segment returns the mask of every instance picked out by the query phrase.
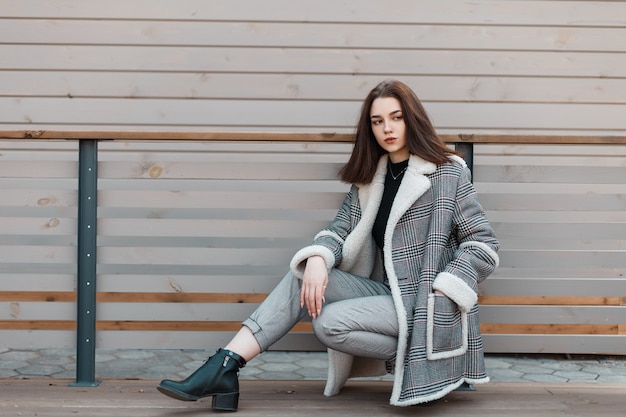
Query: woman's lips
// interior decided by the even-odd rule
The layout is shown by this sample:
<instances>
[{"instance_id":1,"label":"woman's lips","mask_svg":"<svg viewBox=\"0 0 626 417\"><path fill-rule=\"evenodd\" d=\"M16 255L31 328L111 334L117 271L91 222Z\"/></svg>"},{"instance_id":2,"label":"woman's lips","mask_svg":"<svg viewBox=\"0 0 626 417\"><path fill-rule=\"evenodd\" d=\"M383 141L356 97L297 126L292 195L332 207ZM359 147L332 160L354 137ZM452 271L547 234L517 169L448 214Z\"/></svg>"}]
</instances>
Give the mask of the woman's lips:
<instances>
[{"instance_id":1,"label":"woman's lips","mask_svg":"<svg viewBox=\"0 0 626 417\"><path fill-rule=\"evenodd\" d=\"M397 139L398 138L391 137L390 138L386 138L385 141L388 144L390 144L394 143Z\"/></svg>"}]
</instances>

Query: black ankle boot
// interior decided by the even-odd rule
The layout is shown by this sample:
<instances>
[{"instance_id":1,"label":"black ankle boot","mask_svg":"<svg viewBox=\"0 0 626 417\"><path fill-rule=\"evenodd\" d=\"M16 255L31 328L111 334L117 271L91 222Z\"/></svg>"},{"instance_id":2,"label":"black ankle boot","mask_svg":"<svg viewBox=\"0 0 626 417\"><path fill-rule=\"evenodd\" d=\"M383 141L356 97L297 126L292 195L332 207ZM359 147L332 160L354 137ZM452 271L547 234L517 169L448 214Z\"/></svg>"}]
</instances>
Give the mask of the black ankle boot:
<instances>
[{"instance_id":1,"label":"black ankle boot","mask_svg":"<svg viewBox=\"0 0 626 417\"><path fill-rule=\"evenodd\" d=\"M215 355L211 357L198 369L183 381L163 380L157 388L162 393L173 398L184 401L195 401L206 396L213 396L212 408L219 410L236 411L238 406L239 392L238 370L245 366L246 362L242 357L228 350L219 349Z\"/></svg>"}]
</instances>

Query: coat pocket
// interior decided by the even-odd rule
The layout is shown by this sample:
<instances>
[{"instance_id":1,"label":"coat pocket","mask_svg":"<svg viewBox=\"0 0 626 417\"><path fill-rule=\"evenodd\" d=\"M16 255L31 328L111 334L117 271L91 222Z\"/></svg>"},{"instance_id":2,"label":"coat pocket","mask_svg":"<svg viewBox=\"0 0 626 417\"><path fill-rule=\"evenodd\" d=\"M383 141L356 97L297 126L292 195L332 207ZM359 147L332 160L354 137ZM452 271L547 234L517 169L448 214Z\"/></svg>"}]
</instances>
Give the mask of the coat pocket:
<instances>
[{"instance_id":1,"label":"coat pocket","mask_svg":"<svg viewBox=\"0 0 626 417\"><path fill-rule=\"evenodd\" d=\"M467 313L460 310L455 302L444 295L431 293L428 298L427 313L427 333L426 337L427 359L434 360L449 358L462 355L466 353L468 346L468 320Z\"/></svg>"}]
</instances>

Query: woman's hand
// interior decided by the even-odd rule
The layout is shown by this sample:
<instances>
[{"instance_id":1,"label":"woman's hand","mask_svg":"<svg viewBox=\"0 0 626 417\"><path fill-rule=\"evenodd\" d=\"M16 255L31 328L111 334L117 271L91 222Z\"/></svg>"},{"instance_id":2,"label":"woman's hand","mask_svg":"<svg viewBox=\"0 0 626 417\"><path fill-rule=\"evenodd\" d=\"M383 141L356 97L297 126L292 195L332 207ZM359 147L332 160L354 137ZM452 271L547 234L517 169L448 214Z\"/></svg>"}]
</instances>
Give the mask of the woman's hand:
<instances>
[{"instance_id":1,"label":"woman's hand","mask_svg":"<svg viewBox=\"0 0 626 417\"><path fill-rule=\"evenodd\" d=\"M301 295L300 299L302 308L306 305L309 315L314 319L318 317L321 313L325 290L328 282L328 274L326 265L323 258L319 256L308 257L302 281Z\"/></svg>"}]
</instances>

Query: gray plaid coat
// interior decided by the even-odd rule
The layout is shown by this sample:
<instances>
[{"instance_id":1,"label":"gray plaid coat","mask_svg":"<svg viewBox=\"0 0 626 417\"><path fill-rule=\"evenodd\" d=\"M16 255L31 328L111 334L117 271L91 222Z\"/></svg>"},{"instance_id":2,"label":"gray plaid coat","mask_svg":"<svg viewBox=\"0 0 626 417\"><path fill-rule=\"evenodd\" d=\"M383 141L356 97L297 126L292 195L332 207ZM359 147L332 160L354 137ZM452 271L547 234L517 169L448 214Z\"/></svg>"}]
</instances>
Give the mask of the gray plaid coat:
<instances>
[{"instance_id":1,"label":"gray plaid coat","mask_svg":"<svg viewBox=\"0 0 626 417\"><path fill-rule=\"evenodd\" d=\"M451 157L450 162L439 166L412 155L392 207L385 233L385 251L378 257L371 231L382 197L388 157L381 157L373 182L364 186L353 185L332 223L316 236L312 245L301 250L292 259L291 270L301 278L305 259L313 255L320 255L325 259L328 269L337 268L361 276L382 280L386 272L399 321L399 333L397 354L391 370L395 375L390 401L391 405L406 406L439 399L465 382L474 384L487 382L478 317L478 284L494 271L499 261L497 253L499 244L478 200L467 167L461 158ZM384 368L384 363L371 359L357 358L329 349L329 376L325 391L328 396L337 394L349 377L370 375ZM446 295L434 294L435 289Z\"/></svg>"}]
</instances>

